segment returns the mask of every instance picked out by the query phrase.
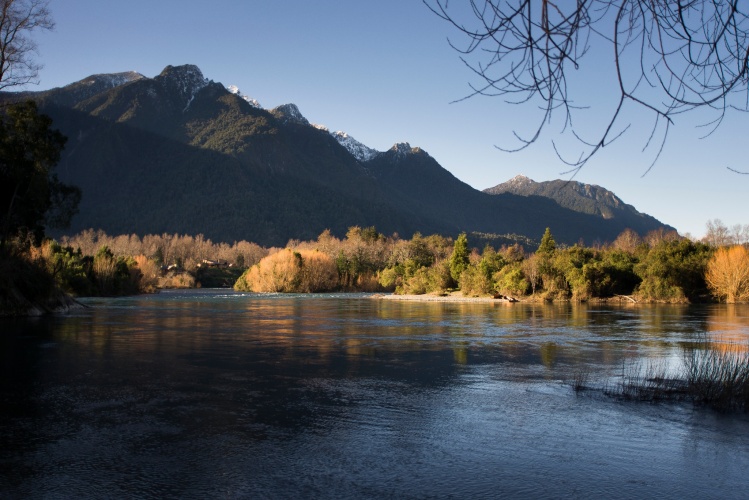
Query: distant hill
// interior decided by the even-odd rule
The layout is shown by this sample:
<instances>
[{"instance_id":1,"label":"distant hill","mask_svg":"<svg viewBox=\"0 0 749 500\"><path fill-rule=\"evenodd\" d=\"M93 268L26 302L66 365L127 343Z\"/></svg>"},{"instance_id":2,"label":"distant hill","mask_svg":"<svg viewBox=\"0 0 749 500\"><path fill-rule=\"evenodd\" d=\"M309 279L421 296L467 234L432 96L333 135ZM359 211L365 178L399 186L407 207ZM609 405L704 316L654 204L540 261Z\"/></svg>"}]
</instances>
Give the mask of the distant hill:
<instances>
[{"instance_id":1,"label":"distant hill","mask_svg":"<svg viewBox=\"0 0 749 500\"><path fill-rule=\"evenodd\" d=\"M529 178L522 175L518 175L508 181L483 191L488 194L499 195L508 193L528 197L544 197L555 201L561 206L575 211L608 219L615 219L623 222L633 229L638 227L662 224L651 216L638 211L631 205L626 204L612 192L600 186L582 183L574 181L559 180L536 182ZM663 225L667 229L676 230L669 226Z\"/></svg>"},{"instance_id":2,"label":"distant hill","mask_svg":"<svg viewBox=\"0 0 749 500\"><path fill-rule=\"evenodd\" d=\"M311 124L293 103L267 110L237 89L208 80L196 66L169 66L158 76L149 79L135 72L93 76L63 87L42 92L0 93L0 100L35 99L69 140L58 168L60 180L80 186L84 196L69 233L92 227L112 233L201 233L216 241L251 240L263 245L283 245L290 239L312 239L326 229L343 236L350 225L376 226L381 232L409 237L415 232L455 235L463 231L497 235L519 235L538 240L548 225L558 242L611 241L627 227L642 233L665 226L650 216L630 217L626 211L600 212L583 210L548 197L505 192L494 196L474 189L453 176L425 151L400 142L384 153L368 148L343 132L330 132L323 126Z\"/></svg>"}]
</instances>

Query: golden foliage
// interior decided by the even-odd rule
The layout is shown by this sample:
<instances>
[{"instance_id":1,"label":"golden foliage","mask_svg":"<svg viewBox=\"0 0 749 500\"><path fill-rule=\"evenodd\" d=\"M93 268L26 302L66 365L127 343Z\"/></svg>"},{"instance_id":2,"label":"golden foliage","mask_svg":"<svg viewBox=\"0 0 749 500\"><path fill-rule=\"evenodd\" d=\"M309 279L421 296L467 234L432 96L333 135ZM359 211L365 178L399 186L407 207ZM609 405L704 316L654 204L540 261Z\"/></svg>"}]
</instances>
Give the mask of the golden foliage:
<instances>
[{"instance_id":1,"label":"golden foliage","mask_svg":"<svg viewBox=\"0 0 749 500\"><path fill-rule=\"evenodd\" d=\"M738 245L730 247L725 247L718 249L708 263L705 278L707 284L712 293L728 303L732 303L749 300L749 251L743 246Z\"/></svg>"},{"instance_id":2,"label":"golden foliage","mask_svg":"<svg viewBox=\"0 0 749 500\"><path fill-rule=\"evenodd\" d=\"M177 273L170 273L158 279L158 284L157 288L165 288L186 289L195 288L195 278L190 274L186 272L179 272Z\"/></svg>"},{"instance_id":3,"label":"golden foliage","mask_svg":"<svg viewBox=\"0 0 749 500\"><path fill-rule=\"evenodd\" d=\"M299 249L297 252L287 249L264 257L259 263L246 271L239 279L235 285L235 289L242 291L281 293L299 293L331 291L338 286L338 273L334 259L327 254L314 250Z\"/></svg>"},{"instance_id":4,"label":"golden foliage","mask_svg":"<svg viewBox=\"0 0 749 500\"><path fill-rule=\"evenodd\" d=\"M142 254L134 257L135 264L140 271L141 275L139 279L139 288L141 291L152 292L156 290L160 276L160 268L153 260L146 257L146 256Z\"/></svg>"},{"instance_id":5,"label":"golden foliage","mask_svg":"<svg viewBox=\"0 0 749 500\"><path fill-rule=\"evenodd\" d=\"M104 295L109 295L114 293L114 289L116 277L117 265L116 261L111 255L104 253L100 253L95 256L93 264L93 270L100 293Z\"/></svg>"}]
</instances>

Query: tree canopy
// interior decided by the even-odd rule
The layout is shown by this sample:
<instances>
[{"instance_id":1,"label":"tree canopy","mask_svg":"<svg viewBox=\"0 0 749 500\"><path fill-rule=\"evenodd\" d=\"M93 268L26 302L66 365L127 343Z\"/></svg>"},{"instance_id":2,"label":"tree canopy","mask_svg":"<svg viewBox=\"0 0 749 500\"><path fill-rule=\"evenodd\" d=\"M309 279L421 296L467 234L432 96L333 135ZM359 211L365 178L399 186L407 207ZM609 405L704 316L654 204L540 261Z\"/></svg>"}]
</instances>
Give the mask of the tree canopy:
<instances>
[{"instance_id":1,"label":"tree canopy","mask_svg":"<svg viewBox=\"0 0 749 500\"><path fill-rule=\"evenodd\" d=\"M32 234L38 238L42 236L45 226L65 227L76 212L81 195L79 188L66 185L59 181L53 171L58 161L66 140L59 131L51 129L52 119L38 113L35 103L29 101L7 107L0 116L0 213L1 219L0 234L2 243L20 231Z\"/></svg>"},{"instance_id":2,"label":"tree canopy","mask_svg":"<svg viewBox=\"0 0 749 500\"><path fill-rule=\"evenodd\" d=\"M716 112L708 121L710 126L717 127L728 109L735 107L746 110L748 106L746 97L749 60L749 4L736 0L649 1L639 0L579 0L575 2L552 0L422 0L431 10L454 26L463 37L449 41L478 79L468 97L477 95L498 96L510 102L541 106L543 114L537 128L528 135L515 134L520 145L506 150L523 149L536 141L553 114L563 113L564 129L581 142L583 154L571 158L559 157L574 169L579 169L601 148L620 136L628 126L622 123L625 105L634 105L649 112L654 118L650 143L655 144L659 152L677 115L699 108L707 108ZM582 67L592 48L610 50L618 93L606 126L594 137L582 137L576 130L573 118L582 105L574 99L576 89L571 72Z\"/></svg>"}]
</instances>

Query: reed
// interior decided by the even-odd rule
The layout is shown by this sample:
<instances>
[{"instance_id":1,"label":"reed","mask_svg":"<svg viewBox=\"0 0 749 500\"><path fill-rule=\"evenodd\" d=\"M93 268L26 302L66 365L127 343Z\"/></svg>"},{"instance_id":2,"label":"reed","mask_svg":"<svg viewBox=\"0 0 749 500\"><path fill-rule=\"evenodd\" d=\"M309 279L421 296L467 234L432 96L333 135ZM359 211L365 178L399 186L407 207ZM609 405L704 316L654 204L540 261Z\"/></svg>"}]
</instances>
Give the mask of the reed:
<instances>
[{"instance_id":1,"label":"reed","mask_svg":"<svg viewBox=\"0 0 749 500\"><path fill-rule=\"evenodd\" d=\"M589 368L582 366L584 367L577 367L572 374L570 382L569 382L575 392L578 393L583 391L589 388L589 383L591 376L591 372Z\"/></svg>"},{"instance_id":2,"label":"reed","mask_svg":"<svg viewBox=\"0 0 749 500\"><path fill-rule=\"evenodd\" d=\"M714 348L696 349L684 353L684 362L687 384L691 396L696 403L710 406L722 410L749 409L749 350L734 343L719 349Z\"/></svg>"},{"instance_id":3,"label":"reed","mask_svg":"<svg viewBox=\"0 0 749 500\"><path fill-rule=\"evenodd\" d=\"M640 362L623 362L621 377L619 384L606 390L610 395L616 395L625 399L641 401L648 401L652 402L684 398L685 392L684 383L681 377L669 376L669 365L663 360L649 360L644 364Z\"/></svg>"},{"instance_id":4,"label":"reed","mask_svg":"<svg viewBox=\"0 0 749 500\"><path fill-rule=\"evenodd\" d=\"M716 345L703 339L698 345L683 351L683 364L675 371L663 360L650 360L645 363L637 361L623 361L620 375L615 383L607 383L601 391L606 395L634 401L656 402L663 401L691 401L697 405L706 406L722 411L734 411L749 410L749 345L745 346L733 343ZM579 369L570 383L576 392L588 387L588 376L583 369Z\"/></svg>"}]
</instances>

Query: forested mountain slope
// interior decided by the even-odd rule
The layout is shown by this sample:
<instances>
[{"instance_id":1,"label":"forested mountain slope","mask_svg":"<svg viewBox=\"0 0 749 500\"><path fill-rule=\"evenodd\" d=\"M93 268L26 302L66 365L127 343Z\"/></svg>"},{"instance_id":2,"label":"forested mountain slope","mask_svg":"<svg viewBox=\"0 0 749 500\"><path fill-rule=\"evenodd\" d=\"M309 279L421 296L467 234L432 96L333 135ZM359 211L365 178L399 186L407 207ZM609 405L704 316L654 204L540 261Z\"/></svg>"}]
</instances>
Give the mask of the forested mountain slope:
<instances>
[{"instance_id":1,"label":"forested mountain slope","mask_svg":"<svg viewBox=\"0 0 749 500\"><path fill-rule=\"evenodd\" d=\"M342 236L350 225L373 226L388 234L395 232L407 237L416 232L455 235L462 231L525 235L537 240L548 225L559 242L611 241L626 227L641 233L664 226L652 217L628 218L618 212L604 214L569 206L544 196L528 196L511 193L491 195L474 189L453 176L425 151L398 143L391 150L379 153L358 143L356 151L349 146L356 142L343 133L329 133L326 129L310 124L293 103L265 111L245 97L205 78L197 67L189 66L169 67L155 78L146 78L135 72L93 76L61 88L42 92L0 93L4 100L33 99L69 139L57 172L62 181L80 186L84 196L70 233L91 227L112 233L201 233L217 241L249 240L264 245L284 245L288 239L311 239L327 228Z\"/></svg>"}]
</instances>

